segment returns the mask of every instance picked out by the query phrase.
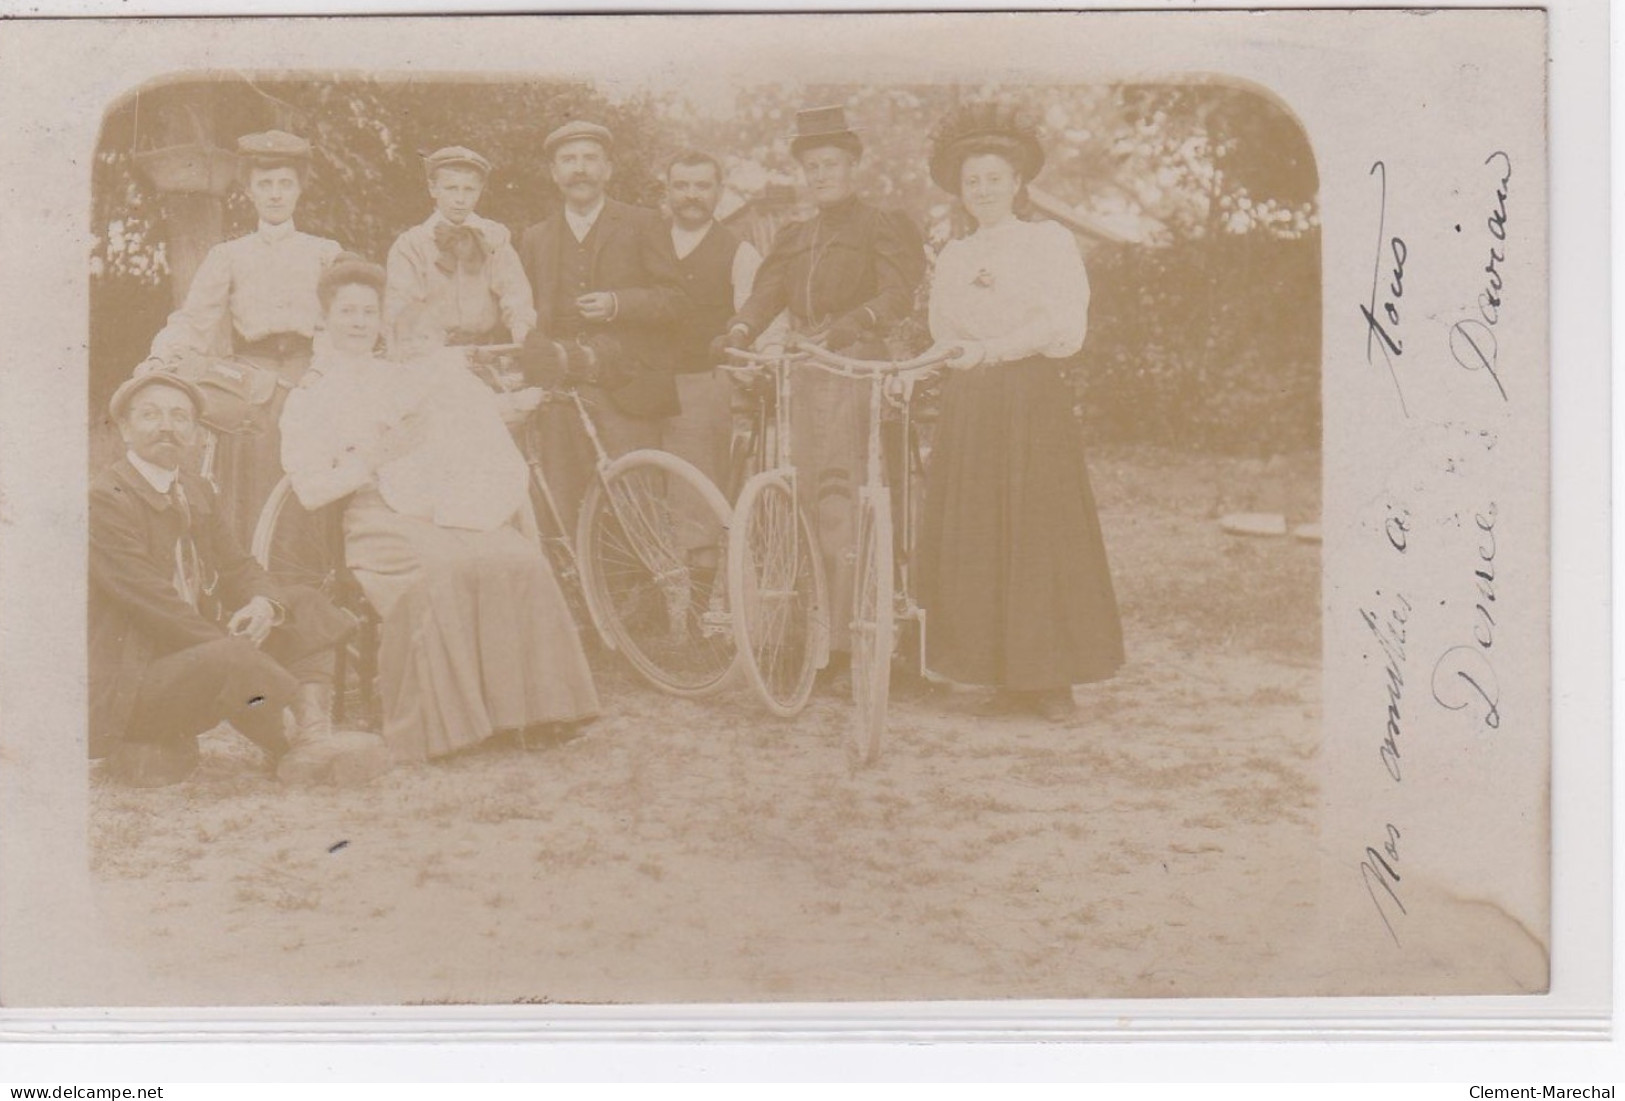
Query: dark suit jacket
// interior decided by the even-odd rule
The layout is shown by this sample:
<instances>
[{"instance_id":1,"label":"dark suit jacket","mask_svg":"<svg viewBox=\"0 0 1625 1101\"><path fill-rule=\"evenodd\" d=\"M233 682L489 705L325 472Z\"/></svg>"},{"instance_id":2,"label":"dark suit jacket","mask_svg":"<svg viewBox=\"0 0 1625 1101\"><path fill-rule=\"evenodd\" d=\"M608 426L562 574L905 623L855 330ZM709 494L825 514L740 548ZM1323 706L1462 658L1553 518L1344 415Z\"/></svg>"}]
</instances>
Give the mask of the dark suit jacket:
<instances>
[{"instance_id":1,"label":"dark suit jacket","mask_svg":"<svg viewBox=\"0 0 1625 1101\"><path fill-rule=\"evenodd\" d=\"M617 312L612 321L589 326L587 331L614 338L622 356L605 387L618 409L635 417L664 417L678 413L672 343L672 327L685 315L688 303L663 220L653 211L608 198L588 240L591 248L589 290L616 294ZM546 220L524 231L519 254L534 293L539 329L555 339L560 320L552 316L561 275L561 248L575 243L561 209Z\"/></svg>"},{"instance_id":2,"label":"dark suit jacket","mask_svg":"<svg viewBox=\"0 0 1625 1101\"><path fill-rule=\"evenodd\" d=\"M915 291L924 276L926 260L919 232L905 215L876 208L854 197L821 211L808 221L788 223L779 230L756 276L749 300L729 324L744 324L754 339L784 310L789 310L793 329L811 335L857 310L870 336L877 338L913 311ZM884 355L878 346L874 351L857 355Z\"/></svg>"},{"instance_id":3,"label":"dark suit jacket","mask_svg":"<svg viewBox=\"0 0 1625 1101\"><path fill-rule=\"evenodd\" d=\"M228 616L257 595L289 607L289 597L239 544L220 510L213 488L202 477L183 471L179 477L192 514L191 528L206 593L195 610L174 591L175 546L186 525L172 499L154 489L126 458L120 458L93 481L89 507L89 656L92 756L100 756L125 730L144 672L155 659L225 636ZM302 610L296 647L306 654L330 646L353 627L349 616L323 600L307 615L308 601L294 600Z\"/></svg>"}]
</instances>

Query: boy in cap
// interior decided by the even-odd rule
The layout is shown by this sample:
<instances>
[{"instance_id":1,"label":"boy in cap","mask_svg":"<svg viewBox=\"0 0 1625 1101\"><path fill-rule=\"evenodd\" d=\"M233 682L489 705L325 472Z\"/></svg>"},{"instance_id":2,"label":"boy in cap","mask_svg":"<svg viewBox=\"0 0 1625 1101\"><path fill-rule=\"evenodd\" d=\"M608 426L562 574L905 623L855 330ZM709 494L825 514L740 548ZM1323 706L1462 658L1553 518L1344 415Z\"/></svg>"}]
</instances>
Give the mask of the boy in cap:
<instances>
[{"instance_id":1,"label":"boy in cap","mask_svg":"<svg viewBox=\"0 0 1625 1101\"><path fill-rule=\"evenodd\" d=\"M258 225L253 233L214 246L198 268L183 303L152 342L151 358L137 368L137 373L168 368L189 357L237 355L279 374L281 382L269 403L259 408L251 431L222 439L216 476L231 527L241 543L247 546L263 504L281 475L277 426L283 398L300 380L310 364L312 340L321 313L315 289L322 272L342 250L338 242L300 232L292 221L308 174L312 148L306 139L275 130L241 137L237 144L244 188L257 211Z\"/></svg>"},{"instance_id":2,"label":"boy in cap","mask_svg":"<svg viewBox=\"0 0 1625 1101\"><path fill-rule=\"evenodd\" d=\"M537 321L530 286L506 227L474 213L492 167L487 159L470 149L458 146L440 149L425 158L428 190L436 208L426 221L401 233L388 253L386 290L383 302L385 331L389 333L406 304L424 304L446 333L446 344L459 345L523 343Z\"/></svg>"},{"instance_id":3,"label":"boy in cap","mask_svg":"<svg viewBox=\"0 0 1625 1101\"><path fill-rule=\"evenodd\" d=\"M204 399L195 385L170 373L152 372L126 380L111 398L110 411L128 451L95 479L89 496L89 655L92 758L109 757L116 777L140 786L157 786L186 779L198 759L197 736L225 720L261 747L286 781L364 782L389 766L387 749L374 734L333 732L324 706L333 665L332 649L354 629L354 620L312 588L279 586L244 552L221 516L209 482L182 468L181 458L192 443ZM283 708L292 708L295 723L285 726Z\"/></svg>"}]
</instances>

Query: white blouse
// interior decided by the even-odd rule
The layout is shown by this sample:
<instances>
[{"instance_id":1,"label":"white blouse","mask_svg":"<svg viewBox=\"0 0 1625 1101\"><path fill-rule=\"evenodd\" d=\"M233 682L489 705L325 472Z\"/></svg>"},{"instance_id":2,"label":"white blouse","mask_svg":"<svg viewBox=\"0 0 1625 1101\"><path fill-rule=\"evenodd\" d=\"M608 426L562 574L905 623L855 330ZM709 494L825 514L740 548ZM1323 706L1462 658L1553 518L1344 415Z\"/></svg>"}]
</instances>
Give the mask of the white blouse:
<instances>
[{"instance_id":1,"label":"white blouse","mask_svg":"<svg viewBox=\"0 0 1625 1101\"><path fill-rule=\"evenodd\" d=\"M302 504L312 509L342 498L376 482L380 496L392 510L446 527L490 532L512 521L528 503L528 467L502 420L496 395L458 363L429 362L409 365L327 351L318 353L300 386L290 392L280 421L282 463Z\"/></svg>"},{"instance_id":2,"label":"white blouse","mask_svg":"<svg viewBox=\"0 0 1625 1101\"><path fill-rule=\"evenodd\" d=\"M1057 222L1026 222L1014 218L947 244L936 260L929 305L929 324L933 340L940 345L969 340L983 345L988 363L1008 362L1035 356L1066 358L1081 349L1086 334L1089 290L1086 272L1072 233Z\"/></svg>"}]
</instances>

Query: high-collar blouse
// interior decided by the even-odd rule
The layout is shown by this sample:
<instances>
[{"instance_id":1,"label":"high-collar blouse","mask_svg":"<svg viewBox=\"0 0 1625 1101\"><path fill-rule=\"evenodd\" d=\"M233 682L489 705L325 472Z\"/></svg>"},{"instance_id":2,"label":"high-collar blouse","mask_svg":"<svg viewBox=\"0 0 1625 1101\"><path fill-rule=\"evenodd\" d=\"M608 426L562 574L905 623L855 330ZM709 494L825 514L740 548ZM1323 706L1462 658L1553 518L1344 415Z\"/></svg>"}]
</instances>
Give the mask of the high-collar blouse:
<instances>
[{"instance_id":1,"label":"high-collar blouse","mask_svg":"<svg viewBox=\"0 0 1625 1101\"><path fill-rule=\"evenodd\" d=\"M1035 356L1066 358L1078 352L1085 338L1089 300L1087 275L1073 235L1060 223L1010 220L950 242L938 256L930 287L929 322L932 337L939 345L969 340L983 345L988 363L1009 362Z\"/></svg>"},{"instance_id":2,"label":"high-collar blouse","mask_svg":"<svg viewBox=\"0 0 1625 1101\"><path fill-rule=\"evenodd\" d=\"M317 330L320 314L316 288L324 269L341 253L339 242L299 232L290 221L274 226L263 224L253 233L212 246L199 267L188 290L185 303L171 315L164 329L153 339L152 354L161 358L230 351L217 345L222 337L228 337L221 324L229 317L232 330L243 340L251 343L282 332L310 336Z\"/></svg>"}]
</instances>

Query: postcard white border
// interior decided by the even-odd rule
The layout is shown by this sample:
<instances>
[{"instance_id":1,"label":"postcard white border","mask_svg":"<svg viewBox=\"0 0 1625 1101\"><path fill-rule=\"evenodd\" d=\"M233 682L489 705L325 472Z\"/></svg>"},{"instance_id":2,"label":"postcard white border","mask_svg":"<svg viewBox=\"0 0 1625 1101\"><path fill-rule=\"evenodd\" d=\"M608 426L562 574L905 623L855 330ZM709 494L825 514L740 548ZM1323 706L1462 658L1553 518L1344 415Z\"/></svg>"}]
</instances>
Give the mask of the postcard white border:
<instances>
[{"instance_id":1,"label":"postcard white border","mask_svg":"<svg viewBox=\"0 0 1625 1101\"><path fill-rule=\"evenodd\" d=\"M739 1067L766 1077L831 1075L827 1057L804 1046L781 1049L780 1040L828 1037L830 1025L846 1040L1000 1038L1020 1047L986 1063L1036 1069L1033 1058L1063 1074L1105 1057L1125 1077L1167 1076L1175 1047L1197 1038L1266 1041L1300 1038L1490 1040L1516 1034L1532 1040L1596 1035L1608 1025L1587 975L1616 973L1609 920L1590 907L1597 881L1613 881L1620 846L1607 783L1619 770L1596 767L1610 728L1610 493L1601 471L1609 469L1608 254L1604 225L1608 14L1602 3L1551 3L1550 133L1553 408L1553 839L1553 993L1537 999L1292 999L1186 1003L1091 1003L1088 1015L1100 1028L1044 1020L1043 1011L969 1013L964 1032L936 1018L852 1009L803 1015L799 1006L771 1013L778 1028L752 1029ZM0 1022L5 1037L75 1034L80 1041L137 1033L174 1040L211 1038L194 1052L229 1080L257 1068L278 1078L308 1064L287 1064L278 1039L307 1038L313 1020L324 1040L321 1064L362 1069L363 1077L393 1077L363 1045L334 1047L360 1030L399 1041L407 1037L366 1011L292 1012L303 1028L277 1011L149 1014L139 1012L3 1013ZM715 1077L733 1045L675 1049L697 1031L689 1010L667 1017L642 1006L635 1015L571 1014L577 1024L544 1023L532 1034L555 1039L549 1060L554 1071L603 1074L611 1066L597 1040L617 1040L638 1051L637 1075ZM1203 1045L1205 1064L1259 1078L1287 1075L1367 1077L1390 1054L1384 1044L1331 1052L1317 1045L1274 1046L1265 1067L1239 1045ZM458 1062L458 1052L500 1037L450 1013L419 1039L463 1037L470 1045L423 1046L399 1068ZM1473 1079L1516 1074L1536 1052L1531 1046L1474 1051ZM964 1074L963 1053L936 1049L928 1061L894 1051L905 1074L934 1078ZM82 14L206 14L207 5L150 5L138 10L111 2L57 5ZM1617 1042L1589 1043L1566 1060L1562 1078L1575 1081L1618 1052ZM1027 1041L1064 1037L1159 1040L1158 1045L1090 1045L1087 1052L1028 1047ZM235 13L336 14L368 8L351 4L254 4ZM886 1044L871 1043L842 1061L843 1069L876 1074ZM224 1044L230 1021L259 1023L261 1045ZM697 1030L719 1040L738 1035L739 1020L713 1017ZM527 1048L509 1050L503 1064L522 1077ZM443 4L394 4L399 15L455 8ZM7 1059L46 1055L46 1044L6 1050ZM157 1078L174 1077L175 1052L162 1056ZM1126 1009L1136 1026L1116 1031L1113 1017ZM467 5L485 11L520 11L518 4ZM624 4L620 10L668 10L665 5ZM1259 4L1269 8L1364 6ZM656 1039L664 1052L655 1059L645 1043ZM899 1034L879 1025L913 1022ZM761 1022L765 1008L753 1006L748 1017ZM1439 7L1527 6L1450 3ZM1382 1077L1406 1074L1389 1062ZM1102 9L1144 6L1105 2Z\"/></svg>"}]
</instances>

